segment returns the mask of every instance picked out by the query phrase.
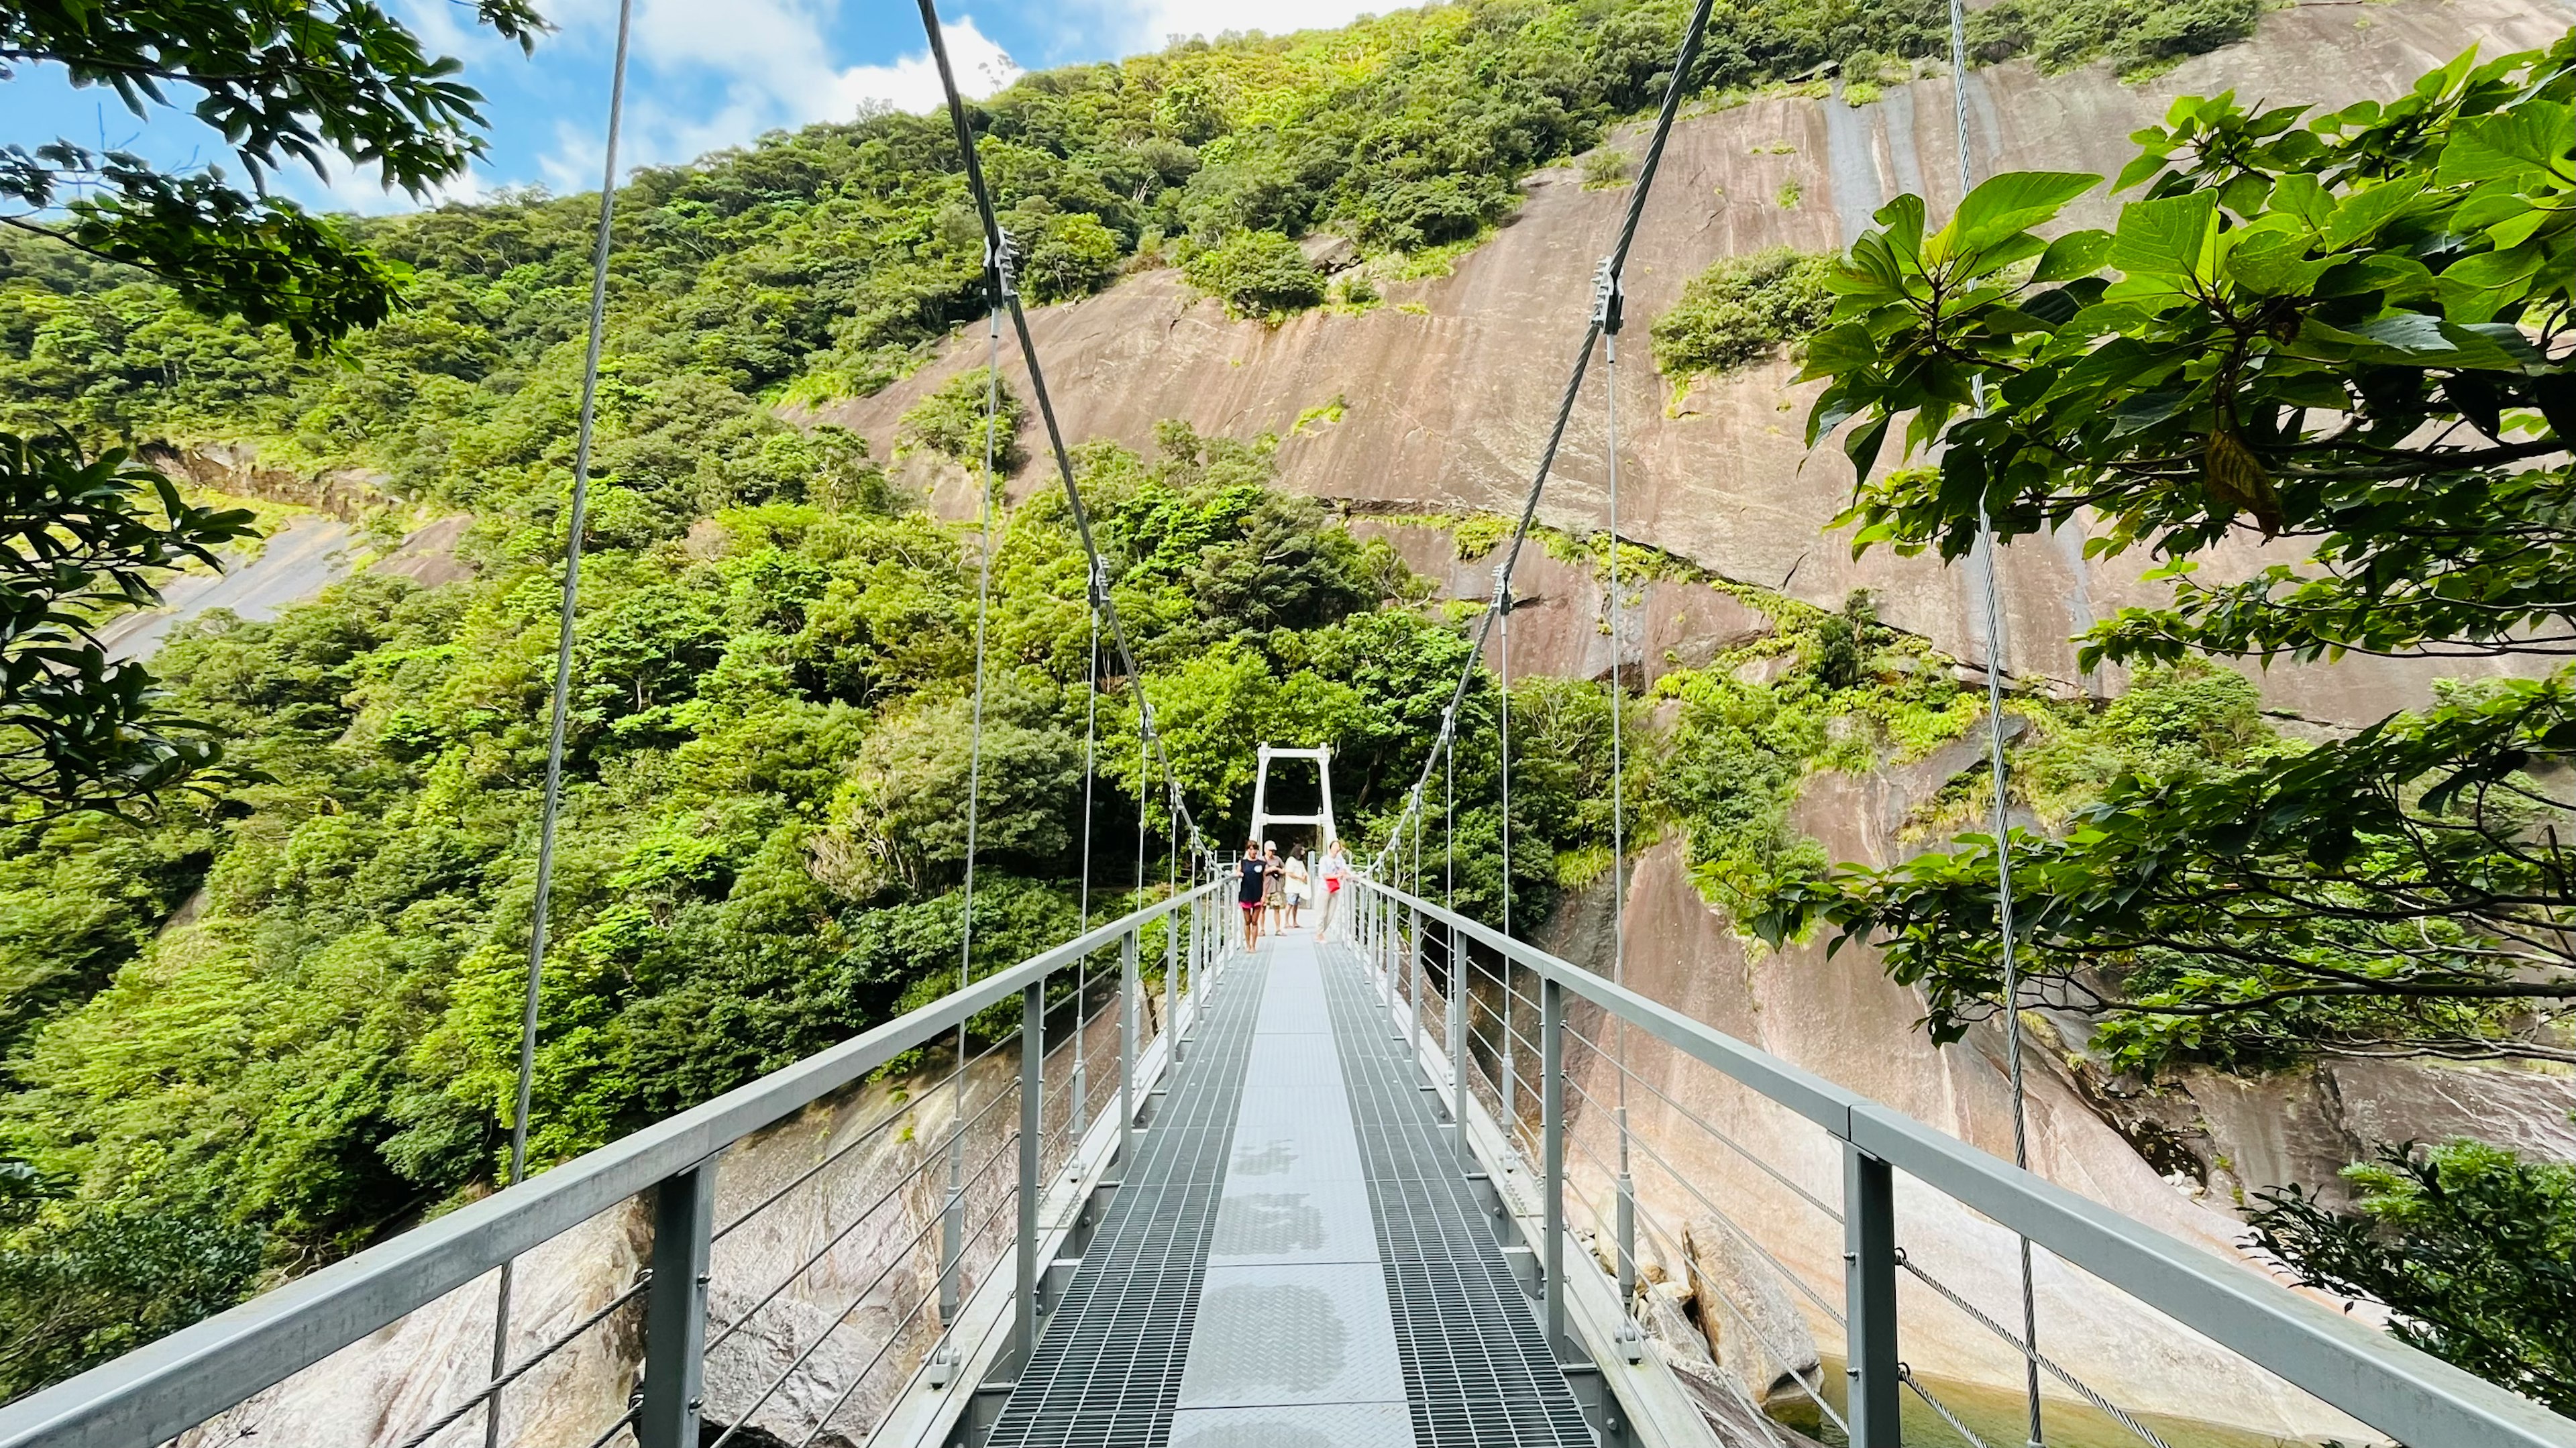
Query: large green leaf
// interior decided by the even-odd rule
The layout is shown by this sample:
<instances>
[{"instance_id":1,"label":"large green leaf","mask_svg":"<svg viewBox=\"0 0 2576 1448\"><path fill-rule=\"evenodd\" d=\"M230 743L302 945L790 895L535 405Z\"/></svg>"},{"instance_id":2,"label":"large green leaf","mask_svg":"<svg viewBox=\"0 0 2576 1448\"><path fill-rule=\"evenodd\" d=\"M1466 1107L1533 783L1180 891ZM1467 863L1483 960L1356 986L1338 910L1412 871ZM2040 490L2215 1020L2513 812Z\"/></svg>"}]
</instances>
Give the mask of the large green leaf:
<instances>
[{"instance_id":1,"label":"large green leaf","mask_svg":"<svg viewBox=\"0 0 2576 1448\"><path fill-rule=\"evenodd\" d=\"M2215 198L2206 192L2185 196L2131 203L2123 207L2108 259L2110 265L2130 274L2163 277L2190 277L2197 271L2217 224Z\"/></svg>"},{"instance_id":2,"label":"large green leaf","mask_svg":"<svg viewBox=\"0 0 2576 1448\"><path fill-rule=\"evenodd\" d=\"M2100 184L2101 177L2086 172L2006 172L1989 178L1971 190L1948 225L1926 245L1926 253L1936 260L1970 257L2007 238L2052 219L2069 202Z\"/></svg>"},{"instance_id":3,"label":"large green leaf","mask_svg":"<svg viewBox=\"0 0 2576 1448\"><path fill-rule=\"evenodd\" d=\"M2576 145L2576 112L2566 105L2535 99L2505 112L2462 122L2442 151L2438 176L2444 186L2528 176L2560 168Z\"/></svg>"}]
</instances>

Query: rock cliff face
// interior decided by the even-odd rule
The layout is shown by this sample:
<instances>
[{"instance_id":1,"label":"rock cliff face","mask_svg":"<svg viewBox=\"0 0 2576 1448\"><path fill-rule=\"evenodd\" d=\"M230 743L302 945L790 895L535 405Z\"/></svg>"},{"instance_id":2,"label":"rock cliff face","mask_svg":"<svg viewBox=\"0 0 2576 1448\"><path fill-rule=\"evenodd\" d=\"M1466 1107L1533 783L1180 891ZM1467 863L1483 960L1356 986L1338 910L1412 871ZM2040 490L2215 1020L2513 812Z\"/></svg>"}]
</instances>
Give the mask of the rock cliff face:
<instances>
[{"instance_id":1,"label":"rock cliff face","mask_svg":"<svg viewBox=\"0 0 2576 1448\"><path fill-rule=\"evenodd\" d=\"M1205 433L1277 432L1285 485L1370 511L1517 511L1588 314L1590 272L1611 243L1628 191L1586 191L1571 164L1534 175L1519 215L1445 278L1386 286L1387 305L1360 316L1307 313L1276 327L1230 319L1167 269L1130 277L1096 298L1037 311L1031 322L1069 439L1107 437L1149 451L1156 419L1185 417ZM1833 100L1773 99L1686 120L1675 129L1627 276L1633 328L1618 381L1625 533L1729 577L1832 606L1854 587L1876 591L1885 617L1966 660L1986 657L1975 572L1875 553L1855 563L1845 540L1820 531L1849 493L1847 465L1832 448L1810 458L1801 436L1809 389L1782 360L1695 387L1675 405L1651 368L1644 330L1711 261L1776 245L1826 250L1851 238L1890 195L1919 191L1940 214L1958 195L1951 87L1927 79L1857 109ZM1968 98L1973 161L1980 172L2043 167L2114 174L2133 151L2126 136L2161 117L2172 96L2232 89L2248 98L2333 104L2402 92L2415 76L2474 44L2490 51L2547 44L2572 18L2551 0L2397 0L2397 4L2304 6L2272 13L2252 42L2196 58L2146 84L2125 86L2100 67L2048 78L2019 62L1972 73ZM2120 604L2144 601L2136 559L2085 562L2073 533L2007 549L2004 572L2010 666L2072 686L2079 683L2068 636ZM2429 679L2464 667L2383 663L2362 667L2275 669L2265 684L2280 706L2327 721L2367 719L2420 698ZM1595 367L1541 508L1541 520L1579 532L1600 526L1606 498L1604 382ZM882 393L820 410L890 454L903 409L984 355L980 332ZM965 512L974 495L963 474L916 459L905 472L950 511ZM1301 411L1343 400L1341 421L1294 431ZM1055 484L1040 446L1013 491ZM2089 223L2107 219L2116 203L2099 193L2082 205ZM1025 369L1006 356L1005 371L1025 393Z\"/></svg>"}]
</instances>

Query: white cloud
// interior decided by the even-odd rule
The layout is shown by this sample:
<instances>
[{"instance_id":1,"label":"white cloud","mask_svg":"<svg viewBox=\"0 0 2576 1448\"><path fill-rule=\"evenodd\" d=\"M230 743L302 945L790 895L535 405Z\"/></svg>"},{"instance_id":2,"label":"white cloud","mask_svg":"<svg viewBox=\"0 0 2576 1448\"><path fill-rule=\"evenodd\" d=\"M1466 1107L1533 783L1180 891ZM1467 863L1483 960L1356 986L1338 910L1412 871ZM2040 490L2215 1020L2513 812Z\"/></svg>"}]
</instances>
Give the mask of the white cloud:
<instances>
[{"instance_id":1,"label":"white cloud","mask_svg":"<svg viewBox=\"0 0 2576 1448\"><path fill-rule=\"evenodd\" d=\"M621 167L683 161L716 149L747 143L766 130L851 117L872 102L922 112L940 105L943 95L927 45L885 64L836 66L825 38L837 0L736 0L720 6L697 0L641 0L636 14ZM1020 73L1010 57L966 15L945 22L947 45L960 87L970 96L990 95ZM559 190L589 189L599 183L600 142L578 122L557 122L557 147L539 163L549 185ZM598 0L579 0L557 12L567 30L613 27L613 12Z\"/></svg>"},{"instance_id":2,"label":"white cloud","mask_svg":"<svg viewBox=\"0 0 2576 1448\"><path fill-rule=\"evenodd\" d=\"M1159 50L1172 38L1196 35L1210 38L1227 31L1261 31L1276 35L1308 29L1342 26L1364 14L1380 14L1407 6L1360 0L1082 0L1082 8L1092 12L1116 39L1119 53Z\"/></svg>"}]
</instances>

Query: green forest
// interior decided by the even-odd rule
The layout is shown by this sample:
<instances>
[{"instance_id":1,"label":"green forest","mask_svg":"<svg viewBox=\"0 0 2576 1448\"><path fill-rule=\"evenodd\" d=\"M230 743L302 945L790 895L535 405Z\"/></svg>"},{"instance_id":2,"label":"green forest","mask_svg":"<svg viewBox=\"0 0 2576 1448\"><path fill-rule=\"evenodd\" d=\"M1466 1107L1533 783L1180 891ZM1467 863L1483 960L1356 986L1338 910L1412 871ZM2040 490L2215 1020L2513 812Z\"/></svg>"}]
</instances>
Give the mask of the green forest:
<instances>
[{"instance_id":1,"label":"green forest","mask_svg":"<svg viewBox=\"0 0 2576 1448\"><path fill-rule=\"evenodd\" d=\"M1021 481L990 538L932 515L861 439L799 410L903 378L985 307L980 237L945 118L880 112L636 175L618 194L532 1156L553 1163L799 1058L941 992L959 960L978 552L994 556L973 953L994 969L1161 888L1172 842L1140 762L1135 689L1149 697L1187 804L1213 842L1240 842L1257 742L1331 743L1345 832L1382 840L1468 657L1471 612L1404 566L1385 528L1436 525L1478 558L1507 530L1495 517L1358 522L1276 486L1276 440L1160 426L1150 448L1077 440L1075 464L1142 678L1100 664L1068 513L1008 392L1001 429ZM527 192L389 217L304 218L390 301L362 323L242 305L131 248L0 229L0 431L101 450L250 444L266 467L368 477L378 546L426 517L468 514L468 581L432 588L364 571L269 623L207 614L151 661L167 711L223 763L120 813L12 802L0 878L0 1398L49 1382L492 1188L506 1154L597 198ZM2238 527L2358 557L2418 519L2406 499L2303 482L2317 384L2243 362L2271 338L2362 337L2317 365L2370 370L2375 469L2429 419L2478 423L2511 458L2435 466L2438 512L2536 457L2565 409L2566 141L2566 45L2543 63L2440 73L2412 104L2305 130L2219 101L2178 108L2129 193L2255 237L2242 282L2268 299L2197 333L2146 288L2162 212L2061 249L2038 237L2049 187L1993 202L1975 245L1895 205L1849 261L1779 252L1718 262L1651 331L1673 387L1790 351L1868 442L2001 427L2019 473L1944 486L1944 464L1883 472L1846 519L1859 544L1958 553L1962 510L1984 493L2008 536L2111 500L2123 546L2183 557ZM2116 1070L2278 1068L2330 1051L2548 1056L2569 991L2498 993L2490 946L2532 919L2473 891L2443 898L2422 951L2387 930L2378 903L2468 875L2564 905L2569 889L2525 844L2559 806L2521 785L2568 753L2562 682L2462 685L2347 748L2290 737L2231 659L2499 636L2394 595L2408 562L2375 556L2376 596L2298 599L2266 636L2261 597L2112 620L2089 646L2133 673L2108 705L2020 694L2014 799L2026 816L2040 968L2101 994L2096 1052ZM1163 266L1244 317L1376 304L1368 279L1436 274L1507 219L1526 174L1591 150L1660 95L1687 7L1660 0L1470 0L1285 38L1239 37L1025 76L975 111L1031 302L1067 301ZM1789 822L1807 780L1924 758L1978 729L1983 695L1859 595L1825 611L1629 546L1625 574L1728 592L1769 619L1767 635L1631 693L1588 681L1478 677L1467 698L1450 854L1463 907L1493 919L1504 899L1495 725L1512 719L1512 918L1525 931L1610 868L1610 711L1625 710L1630 843L1678 839L1703 895L1768 944L1866 939L1952 1040L1997 1011L1985 786L1965 775L1908 825L1931 853L1884 873L1840 868ZM2365 1164L2362 1217L2292 1197L2261 1204L2264 1241L2320 1282L2401 1305L2434 1350L2559 1402L2558 1301L2473 1241L2484 1202L2540 1203L2528 1255L2567 1258L2568 1172L2465 1146ZM1947 7L1914 0L1769 0L1722 8L1687 90L1699 111L1789 92L1860 103L1948 53ZM2001 2L1970 17L1973 58L2146 74L2252 33L2260 0ZM2305 858L2321 799L2388 801L2305 886L2347 930L2192 912L2261 823L2259 865ZM967 373L905 414L899 446L971 473L981 459L986 375ZM2479 555L2473 538L2442 563L2543 620L2560 573ZM2564 461L2514 491L2515 537L2551 539ZM1955 311L2006 409L1968 420ZM2481 128L2514 103L2543 130L2523 170ZM2431 1285L2387 1244L2413 1240L2477 1259ZM1320 231L1349 239L1363 266L1328 280L1297 243ZM2056 433L2111 415L2159 435L2156 452ZM2472 1277L2523 1304L2501 1328L2455 1302ZM2172 361L2109 378L2070 359L2085 347ZM2403 843L2429 817L2469 843L2428 863ZM2117 891L2140 857L2176 863L2164 896ZM1602 569L1600 540L1544 535L1559 558ZM2381 316L2443 303L2466 333ZM2287 390L2213 404L2214 377ZM2465 778L2521 791L2462 805Z\"/></svg>"}]
</instances>

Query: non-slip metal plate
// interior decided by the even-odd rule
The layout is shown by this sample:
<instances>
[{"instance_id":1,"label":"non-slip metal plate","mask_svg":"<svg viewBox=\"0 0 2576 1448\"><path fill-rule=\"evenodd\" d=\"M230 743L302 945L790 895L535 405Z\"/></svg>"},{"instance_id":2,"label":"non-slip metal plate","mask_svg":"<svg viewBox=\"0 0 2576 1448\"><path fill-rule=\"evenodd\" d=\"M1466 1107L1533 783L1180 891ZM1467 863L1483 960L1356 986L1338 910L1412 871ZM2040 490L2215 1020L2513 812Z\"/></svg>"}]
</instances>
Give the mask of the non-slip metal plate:
<instances>
[{"instance_id":1,"label":"non-slip metal plate","mask_svg":"<svg viewBox=\"0 0 2576 1448\"><path fill-rule=\"evenodd\" d=\"M1594 1437L1540 1327L1533 1305L1515 1280L1422 1090L1416 1067L1390 1039L1377 996L1358 962L1336 948L1325 953L1325 983L1369 1186L1415 1439L1424 1448L1591 1448Z\"/></svg>"},{"instance_id":2,"label":"non-slip metal plate","mask_svg":"<svg viewBox=\"0 0 2576 1448\"><path fill-rule=\"evenodd\" d=\"M1182 1408L1399 1402L1404 1392L1382 1272L1374 1260L1356 1263L1211 1267L1207 1273L1180 1397Z\"/></svg>"},{"instance_id":3,"label":"non-slip metal plate","mask_svg":"<svg viewBox=\"0 0 2576 1448\"><path fill-rule=\"evenodd\" d=\"M1168 1443L1228 1167L1245 1066L1263 996L1268 958L1236 960L1211 998L1208 1014L1152 1124L1139 1135L1135 1160L1121 1167L1121 1184L987 1441L994 1448L1161 1448Z\"/></svg>"},{"instance_id":4,"label":"non-slip metal plate","mask_svg":"<svg viewBox=\"0 0 2576 1448\"><path fill-rule=\"evenodd\" d=\"M1175 1415L1171 1448L1412 1448L1414 1440L1408 1411L1400 1402L1354 1404L1273 1406L1217 1409L1183 1409Z\"/></svg>"}]
</instances>

